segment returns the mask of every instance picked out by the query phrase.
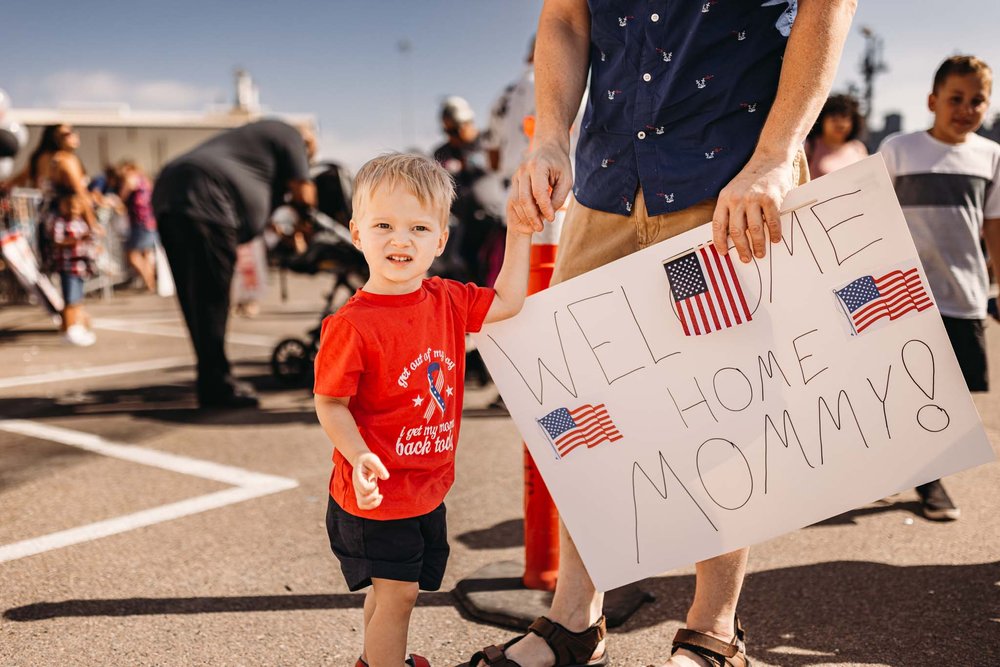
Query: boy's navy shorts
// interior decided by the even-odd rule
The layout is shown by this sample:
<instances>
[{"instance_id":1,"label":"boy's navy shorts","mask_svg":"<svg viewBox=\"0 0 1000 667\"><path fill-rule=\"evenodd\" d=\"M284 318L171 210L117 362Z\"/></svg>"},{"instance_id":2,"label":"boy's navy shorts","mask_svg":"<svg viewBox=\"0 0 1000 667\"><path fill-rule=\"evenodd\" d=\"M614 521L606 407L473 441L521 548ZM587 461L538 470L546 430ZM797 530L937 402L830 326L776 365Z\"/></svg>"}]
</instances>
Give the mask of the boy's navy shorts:
<instances>
[{"instance_id":1,"label":"boy's navy shorts","mask_svg":"<svg viewBox=\"0 0 1000 667\"><path fill-rule=\"evenodd\" d=\"M368 519L349 514L330 497L326 520L331 549L340 562L343 574L350 590L356 591L371 585L373 577L408 582L417 582L421 590L435 591L440 588L450 550L447 539L446 510L444 502L429 513L412 518L389 520Z\"/></svg>"},{"instance_id":2,"label":"boy's navy shorts","mask_svg":"<svg viewBox=\"0 0 1000 667\"><path fill-rule=\"evenodd\" d=\"M941 316L957 359L970 392L985 392L989 390L985 334L985 321L978 319L964 319Z\"/></svg>"}]
</instances>

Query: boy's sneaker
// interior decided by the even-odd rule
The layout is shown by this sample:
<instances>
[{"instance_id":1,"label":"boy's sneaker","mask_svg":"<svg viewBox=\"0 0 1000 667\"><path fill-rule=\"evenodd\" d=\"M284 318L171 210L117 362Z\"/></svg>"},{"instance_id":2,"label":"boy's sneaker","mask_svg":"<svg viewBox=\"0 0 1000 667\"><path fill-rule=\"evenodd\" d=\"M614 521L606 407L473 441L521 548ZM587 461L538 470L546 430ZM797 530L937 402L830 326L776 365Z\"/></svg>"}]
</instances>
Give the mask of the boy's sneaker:
<instances>
[{"instance_id":1,"label":"boy's sneaker","mask_svg":"<svg viewBox=\"0 0 1000 667\"><path fill-rule=\"evenodd\" d=\"M77 346L84 347L93 345L96 341L96 335L87 329L81 324L69 326L64 335L64 340L68 343Z\"/></svg>"},{"instance_id":2,"label":"boy's sneaker","mask_svg":"<svg viewBox=\"0 0 1000 667\"><path fill-rule=\"evenodd\" d=\"M920 497L923 514L927 518L932 520L945 521L957 520L960 516L960 509L956 507L939 479L916 487L916 490Z\"/></svg>"}]
</instances>

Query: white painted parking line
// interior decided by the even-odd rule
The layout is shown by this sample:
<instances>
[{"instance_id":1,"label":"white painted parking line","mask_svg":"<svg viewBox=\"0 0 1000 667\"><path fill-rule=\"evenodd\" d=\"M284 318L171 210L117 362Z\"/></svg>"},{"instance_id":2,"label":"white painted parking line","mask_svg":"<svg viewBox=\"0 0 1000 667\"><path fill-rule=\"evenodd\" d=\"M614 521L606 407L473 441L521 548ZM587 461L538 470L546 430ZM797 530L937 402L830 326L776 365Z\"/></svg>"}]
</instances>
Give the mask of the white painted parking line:
<instances>
[{"instance_id":1,"label":"white painted parking line","mask_svg":"<svg viewBox=\"0 0 1000 667\"><path fill-rule=\"evenodd\" d=\"M193 365L193 359L186 357L174 357L162 359L132 362L100 366L66 369L25 376L6 378L0 378L0 389L30 385L132 373L171 368L189 367Z\"/></svg>"},{"instance_id":2,"label":"white painted parking line","mask_svg":"<svg viewBox=\"0 0 1000 667\"><path fill-rule=\"evenodd\" d=\"M163 336L177 338L189 338L189 334L183 326L164 326L152 324L143 324L128 320L108 318L95 318L92 322L92 326L96 329ZM273 347L277 341L276 338L260 335L229 332L226 336L226 342L252 346Z\"/></svg>"},{"instance_id":3,"label":"white painted parking line","mask_svg":"<svg viewBox=\"0 0 1000 667\"><path fill-rule=\"evenodd\" d=\"M298 480L254 472L239 468L132 445L113 442L96 435L24 420L0 420L0 430L77 447L98 454L232 485L232 488L122 516L5 545L0 546L0 562L10 561L67 546L81 543L194 514L297 487Z\"/></svg>"}]
</instances>

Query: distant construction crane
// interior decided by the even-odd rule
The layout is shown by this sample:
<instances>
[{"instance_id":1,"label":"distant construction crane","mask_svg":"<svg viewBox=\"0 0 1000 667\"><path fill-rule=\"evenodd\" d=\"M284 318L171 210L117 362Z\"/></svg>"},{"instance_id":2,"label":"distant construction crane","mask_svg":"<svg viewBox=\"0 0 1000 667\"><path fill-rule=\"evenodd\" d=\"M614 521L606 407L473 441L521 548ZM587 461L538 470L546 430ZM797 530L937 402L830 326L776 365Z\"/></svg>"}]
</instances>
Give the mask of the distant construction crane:
<instances>
[{"instance_id":1,"label":"distant construction crane","mask_svg":"<svg viewBox=\"0 0 1000 667\"><path fill-rule=\"evenodd\" d=\"M873 108L874 86L874 80L876 75L889 70L883 58L883 41L873 30L866 26L861 26L860 31L865 40L865 49L861 69L865 84L864 95L864 106L863 115L867 125Z\"/></svg>"}]
</instances>

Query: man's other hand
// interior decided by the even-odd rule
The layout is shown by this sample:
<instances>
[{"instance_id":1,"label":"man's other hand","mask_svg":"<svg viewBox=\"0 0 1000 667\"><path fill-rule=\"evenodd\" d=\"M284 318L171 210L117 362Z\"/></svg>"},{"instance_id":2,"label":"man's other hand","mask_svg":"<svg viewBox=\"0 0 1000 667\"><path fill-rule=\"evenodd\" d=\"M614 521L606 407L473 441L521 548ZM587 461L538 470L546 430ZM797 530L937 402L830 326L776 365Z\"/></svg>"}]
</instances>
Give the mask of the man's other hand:
<instances>
[{"instance_id":1,"label":"man's other hand","mask_svg":"<svg viewBox=\"0 0 1000 667\"><path fill-rule=\"evenodd\" d=\"M540 144L528 154L512 177L508 205L508 225L513 223L516 229L526 232L529 227L533 231L540 232L543 228L543 221L553 221L557 210L564 204L572 185L572 175L568 147L552 142Z\"/></svg>"}]
</instances>

